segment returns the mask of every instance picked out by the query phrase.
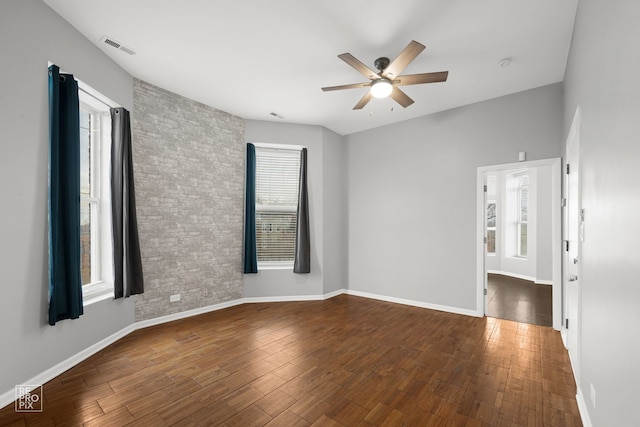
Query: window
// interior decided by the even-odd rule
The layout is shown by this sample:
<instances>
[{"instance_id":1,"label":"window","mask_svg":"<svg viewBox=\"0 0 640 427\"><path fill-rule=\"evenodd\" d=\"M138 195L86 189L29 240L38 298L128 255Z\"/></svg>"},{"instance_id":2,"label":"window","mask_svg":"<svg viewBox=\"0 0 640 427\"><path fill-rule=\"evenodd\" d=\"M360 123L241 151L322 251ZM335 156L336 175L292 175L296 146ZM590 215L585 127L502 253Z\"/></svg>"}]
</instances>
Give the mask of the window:
<instances>
[{"instance_id":1,"label":"window","mask_svg":"<svg viewBox=\"0 0 640 427\"><path fill-rule=\"evenodd\" d=\"M99 245L100 241L99 229L100 225L100 170L99 166L100 115L94 110L85 104L80 104L80 211L81 270L82 282L83 286L100 281Z\"/></svg>"},{"instance_id":2,"label":"window","mask_svg":"<svg viewBox=\"0 0 640 427\"><path fill-rule=\"evenodd\" d=\"M517 214L516 247L517 249L516 256L526 258L527 256L527 238L528 204L529 176L528 174L526 175L522 175L519 180L517 190Z\"/></svg>"},{"instance_id":3,"label":"window","mask_svg":"<svg viewBox=\"0 0 640 427\"><path fill-rule=\"evenodd\" d=\"M487 254L491 255L495 255L496 249L496 201L488 201L487 204L487 247Z\"/></svg>"},{"instance_id":4,"label":"window","mask_svg":"<svg viewBox=\"0 0 640 427\"><path fill-rule=\"evenodd\" d=\"M113 295L113 286L111 260L110 210L109 195L110 124L109 107L88 93L86 86L79 82L81 88L79 92L80 104L80 223L81 273L83 289L83 301L85 306L100 299Z\"/></svg>"},{"instance_id":5,"label":"window","mask_svg":"<svg viewBox=\"0 0 640 427\"><path fill-rule=\"evenodd\" d=\"M299 178L300 170L300 149L273 147L262 145L256 145L256 232L257 254L258 263L263 266L292 266L295 254L295 245Z\"/></svg>"},{"instance_id":6,"label":"window","mask_svg":"<svg viewBox=\"0 0 640 427\"><path fill-rule=\"evenodd\" d=\"M486 189L487 187L486 195L487 199L486 210L486 251L488 255L496 255L496 225L497 204L496 200L497 192L497 175L488 175L486 181Z\"/></svg>"}]
</instances>

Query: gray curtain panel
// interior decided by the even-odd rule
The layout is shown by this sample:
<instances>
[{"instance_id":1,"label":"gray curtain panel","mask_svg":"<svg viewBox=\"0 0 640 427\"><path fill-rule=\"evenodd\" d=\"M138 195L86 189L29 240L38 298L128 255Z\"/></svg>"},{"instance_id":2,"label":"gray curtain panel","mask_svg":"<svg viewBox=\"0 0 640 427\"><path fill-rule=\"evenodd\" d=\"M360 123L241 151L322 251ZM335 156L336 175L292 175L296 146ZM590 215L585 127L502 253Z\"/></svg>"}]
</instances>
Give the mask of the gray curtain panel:
<instances>
[{"instance_id":1,"label":"gray curtain panel","mask_svg":"<svg viewBox=\"0 0 640 427\"><path fill-rule=\"evenodd\" d=\"M258 273L257 254L256 219L255 204L256 206L256 153L254 144L248 142L246 152L245 211L244 242L244 273Z\"/></svg>"},{"instance_id":2,"label":"gray curtain panel","mask_svg":"<svg viewBox=\"0 0 640 427\"><path fill-rule=\"evenodd\" d=\"M113 252L114 260L114 286L115 298L127 297L144 292L144 287L142 266L137 223L131 139L130 118L129 111L123 108L110 108L112 123L111 177Z\"/></svg>"},{"instance_id":3,"label":"gray curtain panel","mask_svg":"<svg viewBox=\"0 0 640 427\"><path fill-rule=\"evenodd\" d=\"M295 255L294 264L294 273L310 273L310 245L308 195L307 186L307 148L301 149L300 169L299 188L297 212L296 233Z\"/></svg>"}]
</instances>

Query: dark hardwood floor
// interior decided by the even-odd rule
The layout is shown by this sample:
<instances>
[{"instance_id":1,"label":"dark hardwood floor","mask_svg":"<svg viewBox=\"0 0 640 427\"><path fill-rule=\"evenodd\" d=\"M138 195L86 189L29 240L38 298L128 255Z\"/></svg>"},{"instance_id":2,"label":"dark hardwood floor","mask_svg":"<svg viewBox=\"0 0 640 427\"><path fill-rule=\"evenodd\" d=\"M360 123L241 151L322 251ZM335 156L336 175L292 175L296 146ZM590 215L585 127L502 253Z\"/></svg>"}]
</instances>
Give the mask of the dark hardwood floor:
<instances>
[{"instance_id":1,"label":"dark hardwood floor","mask_svg":"<svg viewBox=\"0 0 640 427\"><path fill-rule=\"evenodd\" d=\"M324 301L246 304L133 332L44 385L44 412L37 414L16 414L12 405L0 410L0 425L111 426L221 425L226 426L377 426L382 425L437 426L580 426L574 381L566 351L557 332L550 328L492 318L477 318L343 295Z\"/></svg>"},{"instance_id":2,"label":"dark hardwood floor","mask_svg":"<svg viewBox=\"0 0 640 427\"><path fill-rule=\"evenodd\" d=\"M488 274L487 291L487 316L542 326L552 326L552 287L548 285L538 285L533 282L507 276L495 274Z\"/></svg>"}]
</instances>

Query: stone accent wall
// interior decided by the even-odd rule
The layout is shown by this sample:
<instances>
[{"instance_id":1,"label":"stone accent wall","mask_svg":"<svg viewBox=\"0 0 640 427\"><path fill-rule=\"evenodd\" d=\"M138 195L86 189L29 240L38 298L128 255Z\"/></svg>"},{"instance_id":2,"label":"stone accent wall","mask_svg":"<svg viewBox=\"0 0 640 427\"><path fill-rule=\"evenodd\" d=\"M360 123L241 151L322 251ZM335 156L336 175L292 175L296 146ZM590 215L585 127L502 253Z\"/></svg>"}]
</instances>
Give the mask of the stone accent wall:
<instances>
[{"instance_id":1,"label":"stone accent wall","mask_svg":"<svg viewBox=\"0 0 640 427\"><path fill-rule=\"evenodd\" d=\"M135 79L134 84L134 108L132 114L133 152L138 218L145 285L145 294L134 297L136 321L148 319L241 298L243 291L242 259L244 168L244 121L240 118ZM170 302L170 295L181 294L180 302Z\"/></svg>"}]
</instances>

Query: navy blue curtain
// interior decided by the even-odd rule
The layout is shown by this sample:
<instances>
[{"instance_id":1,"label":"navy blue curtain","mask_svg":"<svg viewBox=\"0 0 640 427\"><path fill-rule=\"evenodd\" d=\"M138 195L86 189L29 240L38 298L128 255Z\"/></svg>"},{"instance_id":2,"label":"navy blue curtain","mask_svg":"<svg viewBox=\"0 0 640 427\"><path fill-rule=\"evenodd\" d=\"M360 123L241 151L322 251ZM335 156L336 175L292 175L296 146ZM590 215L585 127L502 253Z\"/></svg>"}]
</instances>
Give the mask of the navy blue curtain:
<instances>
[{"instance_id":1,"label":"navy blue curtain","mask_svg":"<svg viewBox=\"0 0 640 427\"><path fill-rule=\"evenodd\" d=\"M110 108L112 125L111 168L111 192L112 226L114 280L114 294L115 298L127 297L144 292L143 274L137 220L131 138L130 113L124 108Z\"/></svg>"},{"instance_id":2,"label":"navy blue curtain","mask_svg":"<svg viewBox=\"0 0 640 427\"><path fill-rule=\"evenodd\" d=\"M309 220L308 195L307 188L307 147L301 150L298 200L296 230L295 250L294 265L294 273L310 273L310 243Z\"/></svg>"},{"instance_id":3,"label":"navy blue curtain","mask_svg":"<svg viewBox=\"0 0 640 427\"><path fill-rule=\"evenodd\" d=\"M255 211L256 199L256 159L255 146L249 142L247 145L246 162L245 216L244 237L244 273L258 273L257 258L256 225L256 215Z\"/></svg>"},{"instance_id":4,"label":"navy blue curtain","mask_svg":"<svg viewBox=\"0 0 640 427\"><path fill-rule=\"evenodd\" d=\"M57 321L65 319L75 319L83 314L80 244L80 138L78 85L72 74L60 74L58 66L52 65L49 69L49 150L48 216L49 228L49 310L48 323L53 326Z\"/></svg>"}]
</instances>

